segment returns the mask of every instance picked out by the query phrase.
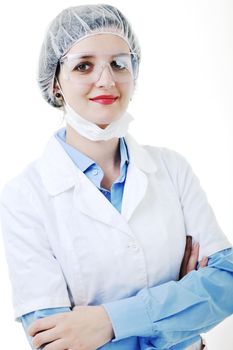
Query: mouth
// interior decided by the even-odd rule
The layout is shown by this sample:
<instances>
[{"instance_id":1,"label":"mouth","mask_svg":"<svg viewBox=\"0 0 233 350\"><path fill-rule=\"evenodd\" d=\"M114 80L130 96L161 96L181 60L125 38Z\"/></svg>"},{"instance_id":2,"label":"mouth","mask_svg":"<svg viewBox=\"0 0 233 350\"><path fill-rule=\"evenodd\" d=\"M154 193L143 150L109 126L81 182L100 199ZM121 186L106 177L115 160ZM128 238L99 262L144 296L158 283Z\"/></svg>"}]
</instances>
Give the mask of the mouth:
<instances>
[{"instance_id":1,"label":"mouth","mask_svg":"<svg viewBox=\"0 0 233 350\"><path fill-rule=\"evenodd\" d=\"M98 96L94 98L89 99L93 102L94 102L105 105L109 105L114 103L118 98L118 96L108 95L100 95L102 96Z\"/></svg>"}]
</instances>

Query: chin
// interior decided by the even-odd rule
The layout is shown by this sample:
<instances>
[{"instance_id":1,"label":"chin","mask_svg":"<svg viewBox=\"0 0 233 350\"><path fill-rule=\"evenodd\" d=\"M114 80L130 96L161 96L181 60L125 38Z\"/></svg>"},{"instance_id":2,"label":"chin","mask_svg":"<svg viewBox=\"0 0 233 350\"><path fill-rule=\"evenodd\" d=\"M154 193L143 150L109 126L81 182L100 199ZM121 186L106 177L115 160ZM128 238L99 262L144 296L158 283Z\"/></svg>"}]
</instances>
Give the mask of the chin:
<instances>
[{"instance_id":1,"label":"chin","mask_svg":"<svg viewBox=\"0 0 233 350\"><path fill-rule=\"evenodd\" d=\"M95 124L102 129L104 129L110 124Z\"/></svg>"},{"instance_id":2,"label":"chin","mask_svg":"<svg viewBox=\"0 0 233 350\"><path fill-rule=\"evenodd\" d=\"M119 113L114 113L114 116L112 112L110 115L103 116L102 114L102 116L99 120L95 120L95 123L99 125L106 125L111 123L119 119L120 119L120 117L124 114L121 112L117 112Z\"/></svg>"}]
</instances>

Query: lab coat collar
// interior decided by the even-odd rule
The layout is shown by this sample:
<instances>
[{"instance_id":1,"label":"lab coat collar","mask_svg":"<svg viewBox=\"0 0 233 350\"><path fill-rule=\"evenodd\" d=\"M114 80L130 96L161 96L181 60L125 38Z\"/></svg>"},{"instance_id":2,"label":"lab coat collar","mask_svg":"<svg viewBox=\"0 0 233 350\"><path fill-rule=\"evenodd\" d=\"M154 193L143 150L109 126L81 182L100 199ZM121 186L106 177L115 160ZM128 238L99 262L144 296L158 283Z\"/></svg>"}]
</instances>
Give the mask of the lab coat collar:
<instances>
[{"instance_id":1,"label":"lab coat collar","mask_svg":"<svg viewBox=\"0 0 233 350\"><path fill-rule=\"evenodd\" d=\"M157 171L157 166L154 160L151 156L148 151L139 144L137 142L128 132L125 137L126 144L128 149L130 161L131 162L138 168L147 173L153 173Z\"/></svg>"},{"instance_id":2,"label":"lab coat collar","mask_svg":"<svg viewBox=\"0 0 233 350\"><path fill-rule=\"evenodd\" d=\"M50 195L54 196L59 194L78 184L78 174L81 170L77 168L54 135L49 140L39 161L39 168L42 180L47 191ZM135 165L139 169L146 173L152 173L157 171L157 166L147 150L137 143L135 139L128 133L125 137L126 144L128 149L129 157L131 165Z\"/></svg>"}]
</instances>

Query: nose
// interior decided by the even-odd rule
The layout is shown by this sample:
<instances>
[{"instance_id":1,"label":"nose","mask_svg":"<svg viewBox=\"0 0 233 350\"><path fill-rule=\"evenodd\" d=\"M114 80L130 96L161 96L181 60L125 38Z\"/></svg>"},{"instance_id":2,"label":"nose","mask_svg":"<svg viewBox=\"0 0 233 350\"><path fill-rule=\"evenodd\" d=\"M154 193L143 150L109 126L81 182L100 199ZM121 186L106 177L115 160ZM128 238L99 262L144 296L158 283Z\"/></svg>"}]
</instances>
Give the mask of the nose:
<instances>
[{"instance_id":1,"label":"nose","mask_svg":"<svg viewBox=\"0 0 233 350\"><path fill-rule=\"evenodd\" d=\"M95 84L98 87L102 87L100 86L107 87L115 86L115 82L111 71L111 68L107 65L103 67L102 70L99 75L98 79Z\"/></svg>"}]
</instances>

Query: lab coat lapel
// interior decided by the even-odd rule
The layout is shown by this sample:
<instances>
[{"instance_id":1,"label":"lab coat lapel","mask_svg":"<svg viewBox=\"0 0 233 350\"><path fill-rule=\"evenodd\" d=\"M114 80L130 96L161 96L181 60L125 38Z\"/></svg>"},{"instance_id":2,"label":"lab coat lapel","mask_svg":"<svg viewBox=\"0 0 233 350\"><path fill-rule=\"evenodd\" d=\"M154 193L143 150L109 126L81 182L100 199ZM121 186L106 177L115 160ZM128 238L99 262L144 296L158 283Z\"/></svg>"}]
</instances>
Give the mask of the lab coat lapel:
<instances>
[{"instance_id":1,"label":"lab coat lapel","mask_svg":"<svg viewBox=\"0 0 233 350\"><path fill-rule=\"evenodd\" d=\"M131 135L127 134L125 139L129 155L129 162L122 203L122 210L121 215L117 210L86 176L81 170L76 167L54 136L50 140L40 162L40 170L42 179L49 194L55 196L73 187L74 187L73 204L74 216L77 209L86 215L129 234L130 230L127 224L136 208L145 196L148 184L148 178L147 173L155 172L157 168L153 159L150 155L147 150L136 142Z\"/></svg>"},{"instance_id":2,"label":"lab coat lapel","mask_svg":"<svg viewBox=\"0 0 233 350\"><path fill-rule=\"evenodd\" d=\"M74 208L76 207L79 211L92 218L129 234L130 231L128 226L128 222L134 211L145 195L147 189L148 181L147 176L140 169L136 168L133 164L129 164L124 190L121 215L117 210L86 176L81 171L79 174L79 181L76 189L77 193L74 199Z\"/></svg>"},{"instance_id":3,"label":"lab coat lapel","mask_svg":"<svg viewBox=\"0 0 233 350\"><path fill-rule=\"evenodd\" d=\"M157 167L154 161L146 150L136 142L134 138L128 133L125 138L130 160L128 167L123 196L121 215L114 207L96 187L84 174L80 172L79 180L80 184L79 189L79 194L78 205L80 210L87 215L125 232L129 233L129 228L127 224L137 207L144 197L146 193L148 185L148 177L147 173L152 173L157 171Z\"/></svg>"},{"instance_id":4,"label":"lab coat lapel","mask_svg":"<svg viewBox=\"0 0 233 350\"><path fill-rule=\"evenodd\" d=\"M108 225L118 229L128 234L129 232L128 222L134 211L143 198L146 192L148 181L146 174L145 174L133 164L129 164L127 174L124 190L122 204L122 210L121 215L117 210L86 176L80 170L79 175L78 183L76 187L76 191L77 193L74 198L74 211L78 210L95 220L100 221Z\"/></svg>"},{"instance_id":5,"label":"lab coat lapel","mask_svg":"<svg viewBox=\"0 0 233 350\"><path fill-rule=\"evenodd\" d=\"M76 210L78 210L95 220L102 222L107 225L111 226L120 230L126 233L129 233L129 229L126 221L117 210L100 191L87 177L87 176L80 171L78 174L78 179L76 189L76 193L74 196L74 214Z\"/></svg>"},{"instance_id":6,"label":"lab coat lapel","mask_svg":"<svg viewBox=\"0 0 233 350\"><path fill-rule=\"evenodd\" d=\"M133 164L129 163L128 167L127 176L125 184L123 197L122 204L122 209L121 213L123 217L124 217L126 221L129 221L133 213L145 195L147 189L148 183L148 179L145 173L144 173Z\"/></svg>"},{"instance_id":7,"label":"lab coat lapel","mask_svg":"<svg viewBox=\"0 0 233 350\"><path fill-rule=\"evenodd\" d=\"M140 145L136 141L128 132L125 138L129 154L130 162L128 166L127 176L124 191L122 205L122 215L128 222L133 214L133 213L146 194L149 179L147 174L152 173L157 171L157 167L154 161L146 150Z\"/></svg>"}]
</instances>

